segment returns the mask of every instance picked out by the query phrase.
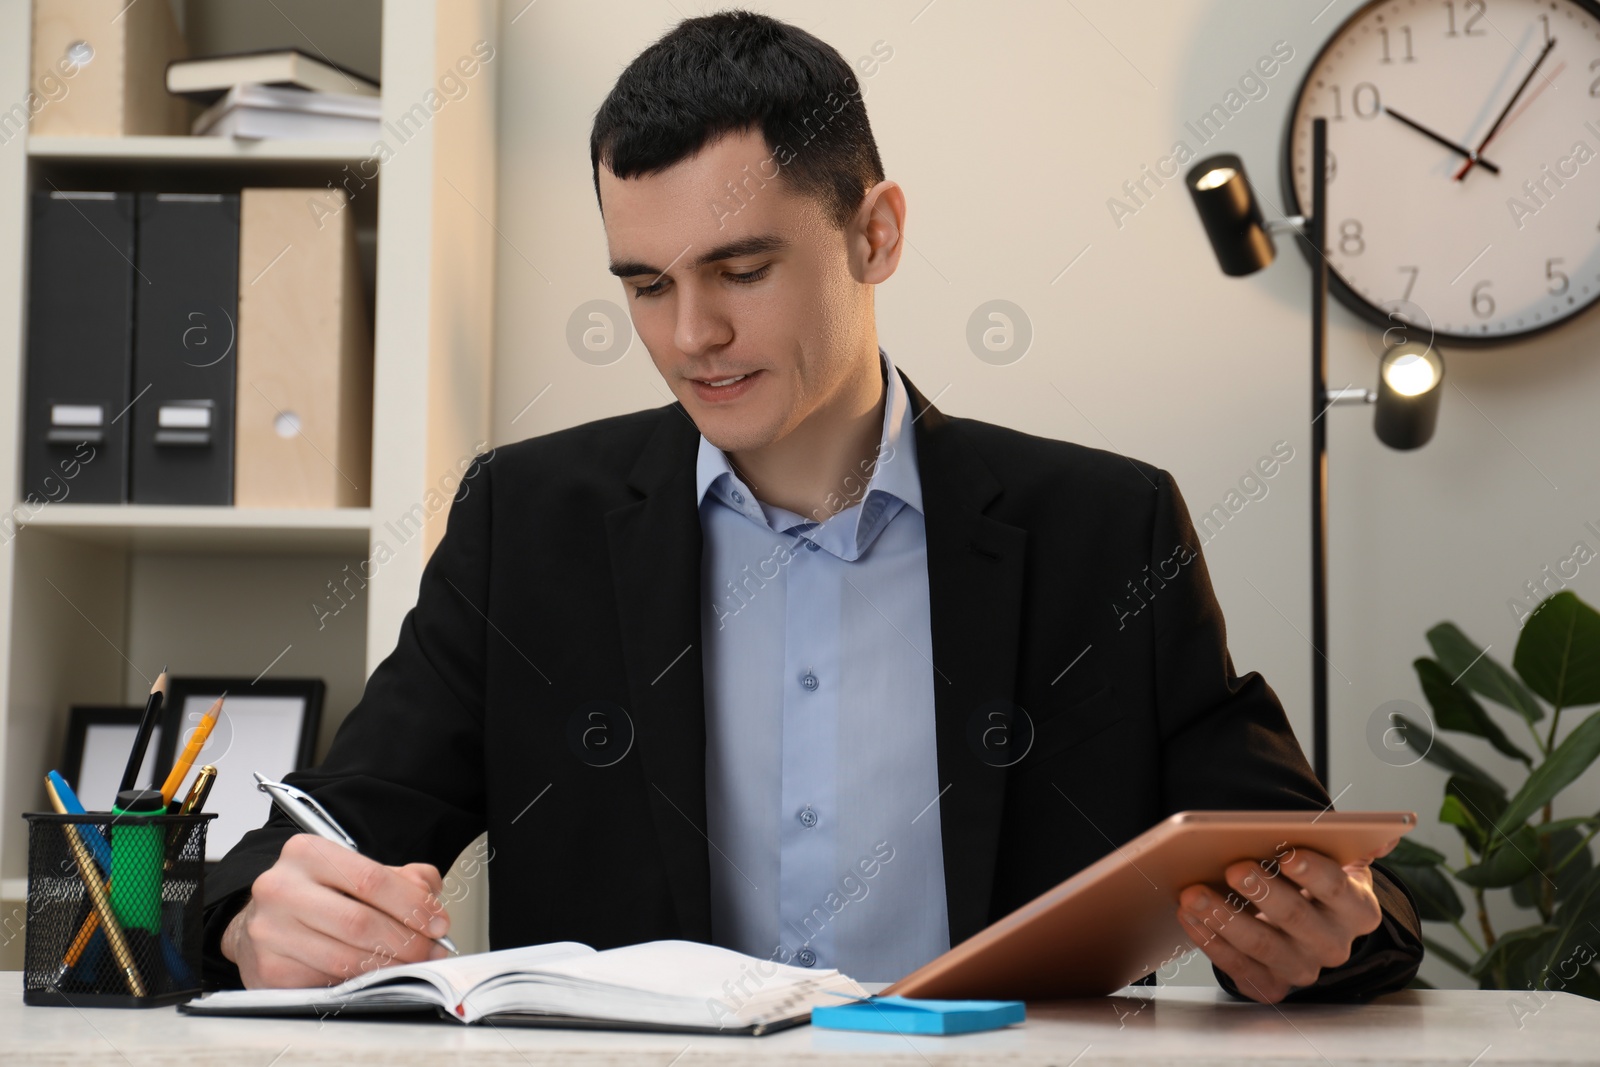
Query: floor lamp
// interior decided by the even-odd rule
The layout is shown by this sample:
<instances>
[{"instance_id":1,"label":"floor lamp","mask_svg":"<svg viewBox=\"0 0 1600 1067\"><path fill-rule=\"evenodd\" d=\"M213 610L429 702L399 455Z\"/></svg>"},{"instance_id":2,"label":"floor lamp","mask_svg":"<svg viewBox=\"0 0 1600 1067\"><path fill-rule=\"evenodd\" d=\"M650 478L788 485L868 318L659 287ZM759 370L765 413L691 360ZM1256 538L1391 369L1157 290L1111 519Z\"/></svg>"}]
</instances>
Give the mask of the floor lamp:
<instances>
[{"instance_id":1,"label":"floor lamp","mask_svg":"<svg viewBox=\"0 0 1600 1067\"><path fill-rule=\"evenodd\" d=\"M1430 339L1426 343L1410 340L1403 322L1385 333L1385 342L1394 334L1400 341L1387 346L1380 360L1377 391L1356 388L1329 390L1326 383L1327 308L1329 265L1326 255L1326 118L1315 118L1312 126L1311 213L1266 223L1239 156L1224 154L1201 160L1186 174L1186 183L1222 271L1229 276L1247 276L1269 265L1275 257L1274 232L1296 233L1306 244L1311 271L1311 422L1312 700L1312 762L1317 778L1330 789L1327 771L1328 737L1326 429L1322 416L1332 406L1352 403L1375 404L1374 432L1385 445L1403 450L1421 447L1432 437L1437 421L1444 366Z\"/></svg>"}]
</instances>

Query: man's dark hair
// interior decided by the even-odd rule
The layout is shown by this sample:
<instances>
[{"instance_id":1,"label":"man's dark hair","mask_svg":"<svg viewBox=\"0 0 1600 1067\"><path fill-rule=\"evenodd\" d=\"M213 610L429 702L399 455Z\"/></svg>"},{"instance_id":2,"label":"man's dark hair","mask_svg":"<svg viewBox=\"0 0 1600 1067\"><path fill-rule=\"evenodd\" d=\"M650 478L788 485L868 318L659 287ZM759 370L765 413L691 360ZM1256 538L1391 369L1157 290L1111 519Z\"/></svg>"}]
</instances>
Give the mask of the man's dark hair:
<instances>
[{"instance_id":1,"label":"man's dark hair","mask_svg":"<svg viewBox=\"0 0 1600 1067\"><path fill-rule=\"evenodd\" d=\"M626 68L596 114L589 141L596 193L600 197L599 168L602 163L619 178L646 176L669 168L724 135L759 127L774 158L763 164L759 178L771 181L773 167L794 192L817 198L836 227L843 227L853 217L867 189L885 177L853 70L836 49L805 31L759 13L735 10L684 20L633 60Z\"/></svg>"}]
</instances>

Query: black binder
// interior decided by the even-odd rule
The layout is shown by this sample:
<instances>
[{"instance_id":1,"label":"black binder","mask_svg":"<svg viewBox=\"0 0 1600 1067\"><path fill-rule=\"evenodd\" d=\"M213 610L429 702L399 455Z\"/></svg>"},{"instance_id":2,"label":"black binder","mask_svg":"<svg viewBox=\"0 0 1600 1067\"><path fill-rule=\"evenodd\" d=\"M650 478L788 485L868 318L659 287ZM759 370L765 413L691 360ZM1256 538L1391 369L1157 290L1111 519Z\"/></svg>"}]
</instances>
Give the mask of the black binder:
<instances>
[{"instance_id":1,"label":"black binder","mask_svg":"<svg viewBox=\"0 0 1600 1067\"><path fill-rule=\"evenodd\" d=\"M239 234L238 194L140 194L132 391L149 389L133 407L131 500L140 504L232 504Z\"/></svg>"},{"instance_id":2,"label":"black binder","mask_svg":"<svg viewBox=\"0 0 1600 1067\"><path fill-rule=\"evenodd\" d=\"M135 248L135 194L103 192L38 192L33 195L30 246L23 479L18 496L30 503L121 503L127 499L131 345Z\"/></svg>"}]
</instances>

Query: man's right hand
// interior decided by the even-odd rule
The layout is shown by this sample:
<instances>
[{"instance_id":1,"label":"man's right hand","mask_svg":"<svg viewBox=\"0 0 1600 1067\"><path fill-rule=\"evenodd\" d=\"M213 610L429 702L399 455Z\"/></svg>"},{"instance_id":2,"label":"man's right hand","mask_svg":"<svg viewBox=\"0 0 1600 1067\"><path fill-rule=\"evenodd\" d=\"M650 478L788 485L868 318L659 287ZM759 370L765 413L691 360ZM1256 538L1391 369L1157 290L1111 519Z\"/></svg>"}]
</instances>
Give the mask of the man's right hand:
<instances>
[{"instance_id":1,"label":"man's right hand","mask_svg":"<svg viewBox=\"0 0 1600 1067\"><path fill-rule=\"evenodd\" d=\"M450 920L439 898L443 885L437 868L423 863L391 868L336 844L302 832L288 839L276 863L253 882L250 900L230 922L221 939L221 953L237 965L246 988L326 986L390 964L444 958L450 954L434 940L448 931Z\"/></svg>"}]
</instances>

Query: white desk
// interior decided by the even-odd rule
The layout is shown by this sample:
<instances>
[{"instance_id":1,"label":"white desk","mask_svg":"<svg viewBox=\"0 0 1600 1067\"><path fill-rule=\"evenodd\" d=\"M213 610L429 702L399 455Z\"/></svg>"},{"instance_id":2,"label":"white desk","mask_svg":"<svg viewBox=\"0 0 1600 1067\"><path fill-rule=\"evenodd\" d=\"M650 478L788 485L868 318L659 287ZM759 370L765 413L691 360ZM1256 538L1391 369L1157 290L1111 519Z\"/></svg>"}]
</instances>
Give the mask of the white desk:
<instances>
[{"instance_id":1,"label":"white desk","mask_svg":"<svg viewBox=\"0 0 1600 1067\"><path fill-rule=\"evenodd\" d=\"M1172 986L1140 990L1146 995L1029 1005L1027 1023L1009 1030L946 1038L915 1038L798 1028L759 1038L512 1028L412 1022L359 1022L348 1019L224 1019L183 1016L171 1008L130 1010L29 1007L22 1004L20 973L0 973L0 1065L23 1067L112 1063L134 1067L190 1067L201 1064L258 1067L467 1064L518 1067L546 1064L649 1064L655 1067L692 1067L699 1064L808 1064L831 1063L938 1065L993 1063L1087 1067L1104 1063L1229 1067L1251 1061L1326 1067L1378 1063L1459 1067L1517 1064L1593 1064L1600 1060L1600 1003L1556 993L1519 1030L1505 991L1403 991L1357 1006L1291 1005L1280 1008L1233 1001L1218 989Z\"/></svg>"}]
</instances>

